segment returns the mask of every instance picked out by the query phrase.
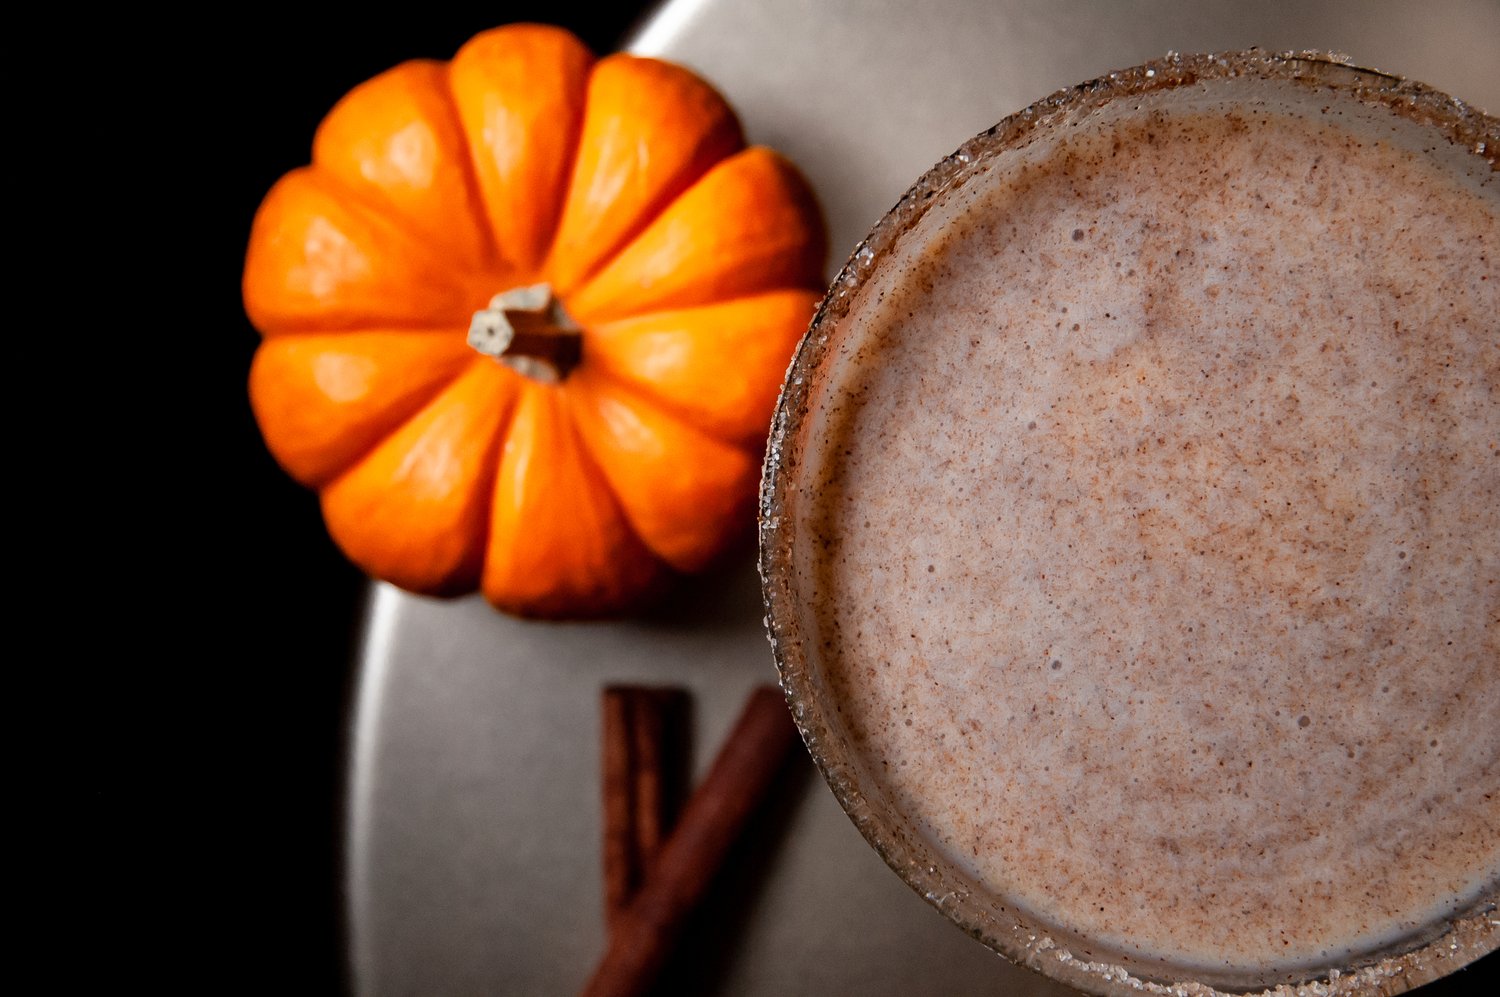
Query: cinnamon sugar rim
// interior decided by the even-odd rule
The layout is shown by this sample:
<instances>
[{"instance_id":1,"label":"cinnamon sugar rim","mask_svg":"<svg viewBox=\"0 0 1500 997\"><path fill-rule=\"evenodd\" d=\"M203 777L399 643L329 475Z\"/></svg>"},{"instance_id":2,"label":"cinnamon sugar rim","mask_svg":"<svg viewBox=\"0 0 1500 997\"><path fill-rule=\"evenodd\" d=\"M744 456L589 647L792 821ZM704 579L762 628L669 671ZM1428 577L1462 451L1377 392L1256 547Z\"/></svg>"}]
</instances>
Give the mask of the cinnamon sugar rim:
<instances>
[{"instance_id":1,"label":"cinnamon sugar rim","mask_svg":"<svg viewBox=\"0 0 1500 997\"><path fill-rule=\"evenodd\" d=\"M810 661L800 627L791 557L796 531L786 509L803 461L801 428L809 407L809 389L830 349L831 334L879 263L937 200L976 177L998 158L1118 100L1235 78L1287 81L1314 90L1323 90L1431 129L1500 172L1500 121L1424 84L1352 65L1345 56L1316 52L1270 53L1255 51L1166 57L1059 91L1002 120L935 165L914 184L854 251L827 293L790 366L774 416L764 468L759 507L760 568L768 632L782 686L803 739L843 809L883 859L911 888L975 938L1016 962L1085 991L1108 996L1147 993L1197 995L1253 991L1284 995L1394 995L1438 978L1500 948L1500 884L1495 884L1437 937L1425 937L1310 978L1294 973L1256 979L1243 975L1199 973L1200 979L1169 979L1092 954L1085 939L1070 937L999 901L932 849L927 842L868 792L853 752L843 741L815 664Z\"/></svg>"}]
</instances>

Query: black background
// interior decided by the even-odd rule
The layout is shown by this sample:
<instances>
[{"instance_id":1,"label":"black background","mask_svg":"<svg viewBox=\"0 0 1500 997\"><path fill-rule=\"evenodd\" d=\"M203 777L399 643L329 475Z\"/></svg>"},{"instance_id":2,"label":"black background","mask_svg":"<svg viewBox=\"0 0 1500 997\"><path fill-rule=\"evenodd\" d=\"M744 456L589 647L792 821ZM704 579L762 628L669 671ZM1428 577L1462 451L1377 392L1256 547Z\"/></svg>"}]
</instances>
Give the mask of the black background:
<instances>
[{"instance_id":1,"label":"black background","mask_svg":"<svg viewBox=\"0 0 1500 997\"><path fill-rule=\"evenodd\" d=\"M81 170L77 214L107 220L90 224L86 251L70 240L59 254L64 284L89 279L105 291L133 348L128 363L99 363L90 437L100 455L73 495L93 516L81 557L85 612L64 639L86 646L87 761L65 781L80 811L62 840L81 904L62 903L76 921L84 971L106 983L140 982L165 991L335 993L348 989L341 860L343 774L352 682L350 661L366 585L325 533L315 497L280 472L261 443L246 399L246 376L258 338L240 307L240 276L251 219L263 194L281 174L308 161L316 123L350 87L410 57L447 59L474 33L513 20L543 20L573 29L598 53L614 49L648 5L637 0L600 9L493 2L481 10L418 6L389 17L350 7L341 15L266 8L215 27L141 22L94 23L86 76L65 124L58 170ZM1496 957L1422 993L1495 992Z\"/></svg>"}]
</instances>

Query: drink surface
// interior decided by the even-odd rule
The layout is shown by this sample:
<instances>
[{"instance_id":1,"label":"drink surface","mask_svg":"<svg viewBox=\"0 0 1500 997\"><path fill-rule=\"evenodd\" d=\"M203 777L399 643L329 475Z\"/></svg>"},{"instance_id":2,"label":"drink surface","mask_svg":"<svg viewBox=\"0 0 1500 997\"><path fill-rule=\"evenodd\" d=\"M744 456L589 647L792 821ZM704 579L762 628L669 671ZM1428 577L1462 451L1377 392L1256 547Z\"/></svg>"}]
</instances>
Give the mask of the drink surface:
<instances>
[{"instance_id":1,"label":"drink surface","mask_svg":"<svg viewBox=\"0 0 1500 997\"><path fill-rule=\"evenodd\" d=\"M1129 956L1190 967L1327 968L1395 943L1420 941L1500 879L1500 207L1495 194L1371 133L1308 113L1159 109L1074 130L1065 143L970 181L964 208L935 229L909 232L844 320L839 360L825 368L803 506L814 639L840 722L872 783L942 851L991 891L1045 923Z\"/></svg>"}]
</instances>

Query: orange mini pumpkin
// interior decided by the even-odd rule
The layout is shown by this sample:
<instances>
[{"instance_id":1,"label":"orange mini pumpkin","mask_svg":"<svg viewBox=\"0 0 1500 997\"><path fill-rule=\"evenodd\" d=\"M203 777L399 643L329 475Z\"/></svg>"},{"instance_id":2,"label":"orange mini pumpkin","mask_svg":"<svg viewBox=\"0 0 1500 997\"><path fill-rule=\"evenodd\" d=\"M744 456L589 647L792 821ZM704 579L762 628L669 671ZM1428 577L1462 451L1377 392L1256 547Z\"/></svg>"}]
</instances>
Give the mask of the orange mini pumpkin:
<instances>
[{"instance_id":1,"label":"orange mini pumpkin","mask_svg":"<svg viewBox=\"0 0 1500 997\"><path fill-rule=\"evenodd\" d=\"M450 63L409 61L355 88L324 119L315 138L312 165L288 173L268 193L253 224L244 277L246 311L264 337L249 378L253 409L269 448L289 474L318 491L331 537L366 572L416 592L453 595L479 588L495 606L525 615L572 616L613 612L637 601L668 573L700 570L748 526L770 414L789 357L821 294L826 237L813 195L793 166L768 148L747 148L732 110L710 86L679 66L623 54L596 60L576 38L561 29L517 24L475 36Z\"/></svg>"}]
</instances>

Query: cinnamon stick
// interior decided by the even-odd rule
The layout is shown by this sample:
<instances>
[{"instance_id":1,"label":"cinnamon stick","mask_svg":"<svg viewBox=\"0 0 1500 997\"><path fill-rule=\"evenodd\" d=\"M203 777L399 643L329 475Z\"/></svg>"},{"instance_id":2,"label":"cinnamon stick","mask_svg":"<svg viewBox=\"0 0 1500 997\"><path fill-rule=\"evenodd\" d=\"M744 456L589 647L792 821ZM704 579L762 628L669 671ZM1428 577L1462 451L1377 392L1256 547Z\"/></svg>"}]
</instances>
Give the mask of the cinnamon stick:
<instances>
[{"instance_id":1,"label":"cinnamon stick","mask_svg":"<svg viewBox=\"0 0 1500 997\"><path fill-rule=\"evenodd\" d=\"M584 997L626 997L643 994L661 969L689 912L701 900L729 848L768 787L797 736L781 693L771 686L754 692L702 783L686 803L674 829L664 843L645 882L614 923L607 950L584 989Z\"/></svg>"},{"instance_id":2,"label":"cinnamon stick","mask_svg":"<svg viewBox=\"0 0 1500 997\"><path fill-rule=\"evenodd\" d=\"M604 690L602 706L603 877L605 912L610 920L624 908L635 891L640 875L635 844L635 817L631 696L627 688L611 687Z\"/></svg>"},{"instance_id":3,"label":"cinnamon stick","mask_svg":"<svg viewBox=\"0 0 1500 997\"><path fill-rule=\"evenodd\" d=\"M603 861L606 917L610 923L622 912L647 874L671 823L673 772L669 767L669 741L683 715L687 692L677 687L613 686L604 689L602 708L603 816Z\"/></svg>"},{"instance_id":4,"label":"cinnamon stick","mask_svg":"<svg viewBox=\"0 0 1500 997\"><path fill-rule=\"evenodd\" d=\"M635 689L630 701L633 742L634 833L633 840L639 877L644 881L666 834L667 812L666 730L670 690Z\"/></svg>"}]
</instances>

